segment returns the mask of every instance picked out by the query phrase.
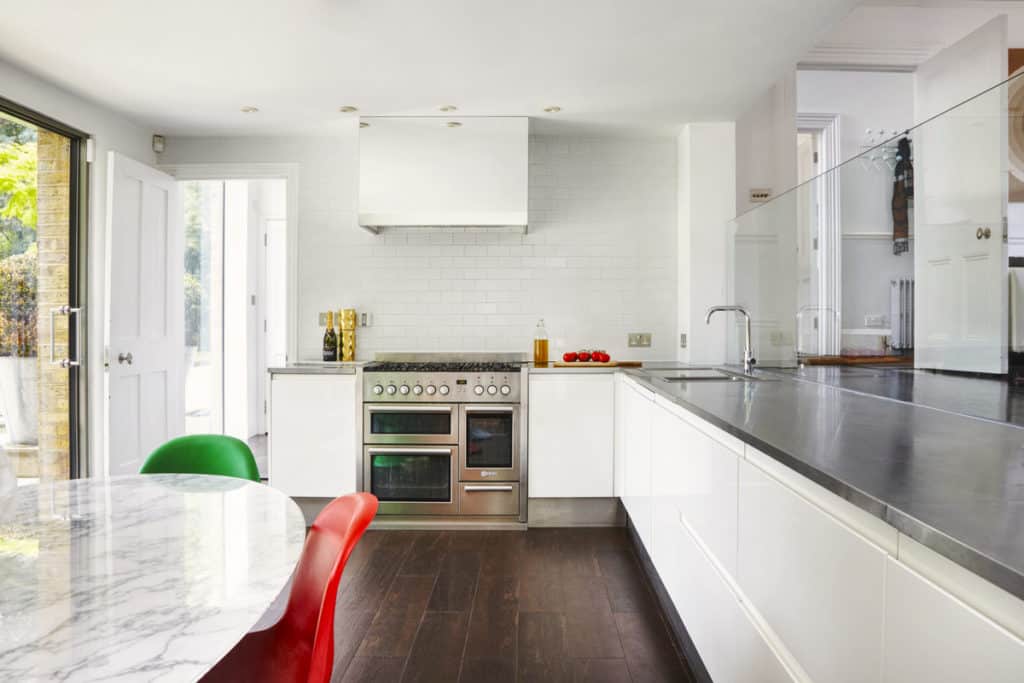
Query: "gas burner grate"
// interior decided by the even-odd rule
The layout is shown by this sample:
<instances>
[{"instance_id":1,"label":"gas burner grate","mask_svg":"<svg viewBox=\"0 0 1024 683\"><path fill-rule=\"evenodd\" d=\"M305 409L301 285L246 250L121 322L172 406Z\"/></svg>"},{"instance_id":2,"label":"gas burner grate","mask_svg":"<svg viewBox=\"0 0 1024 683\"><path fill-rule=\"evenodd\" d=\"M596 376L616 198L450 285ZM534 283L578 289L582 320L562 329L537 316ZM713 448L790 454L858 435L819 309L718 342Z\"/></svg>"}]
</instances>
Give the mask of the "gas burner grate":
<instances>
[{"instance_id":1,"label":"gas burner grate","mask_svg":"<svg viewBox=\"0 0 1024 683\"><path fill-rule=\"evenodd\" d=\"M383 361L370 364L364 367L364 372L519 372L520 367L516 364L504 362L411 362Z\"/></svg>"}]
</instances>

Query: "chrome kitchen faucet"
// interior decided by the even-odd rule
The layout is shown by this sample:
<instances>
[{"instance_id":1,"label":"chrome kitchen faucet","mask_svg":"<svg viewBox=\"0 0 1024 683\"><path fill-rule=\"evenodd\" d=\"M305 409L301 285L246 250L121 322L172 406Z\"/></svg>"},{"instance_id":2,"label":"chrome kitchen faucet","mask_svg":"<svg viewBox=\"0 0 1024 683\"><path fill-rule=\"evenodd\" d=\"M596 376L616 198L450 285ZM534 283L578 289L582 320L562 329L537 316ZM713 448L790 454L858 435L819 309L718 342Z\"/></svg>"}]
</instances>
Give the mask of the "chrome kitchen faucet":
<instances>
[{"instance_id":1,"label":"chrome kitchen faucet","mask_svg":"<svg viewBox=\"0 0 1024 683\"><path fill-rule=\"evenodd\" d=\"M751 341L751 322L750 315L743 307L734 305L720 305L711 307L707 310L706 317L706 323L710 325L712 314L718 312L733 311L743 316L745 320L745 343L743 363L744 367L744 372L748 374L752 371L753 366L756 362L753 353Z\"/></svg>"}]
</instances>

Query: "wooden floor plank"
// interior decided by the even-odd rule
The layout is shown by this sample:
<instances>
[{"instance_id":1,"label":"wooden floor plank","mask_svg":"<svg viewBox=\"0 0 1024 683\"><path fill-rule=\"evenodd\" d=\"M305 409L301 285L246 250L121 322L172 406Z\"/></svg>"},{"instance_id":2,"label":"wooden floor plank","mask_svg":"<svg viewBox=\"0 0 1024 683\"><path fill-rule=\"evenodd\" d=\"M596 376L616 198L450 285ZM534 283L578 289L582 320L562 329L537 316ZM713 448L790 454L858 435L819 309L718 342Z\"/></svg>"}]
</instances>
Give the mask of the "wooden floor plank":
<instances>
[{"instance_id":1,"label":"wooden floor plank","mask_svg":"<svg viewBox=\"0 0 1024 683\"><path fill-rule=\"evenodd\" d=\"M402 678L402 682L415 683L450 683L459 679L467 631L468 617L467 612L439 612L427 613L424 617Z\"/></svg>"}]
</instances>

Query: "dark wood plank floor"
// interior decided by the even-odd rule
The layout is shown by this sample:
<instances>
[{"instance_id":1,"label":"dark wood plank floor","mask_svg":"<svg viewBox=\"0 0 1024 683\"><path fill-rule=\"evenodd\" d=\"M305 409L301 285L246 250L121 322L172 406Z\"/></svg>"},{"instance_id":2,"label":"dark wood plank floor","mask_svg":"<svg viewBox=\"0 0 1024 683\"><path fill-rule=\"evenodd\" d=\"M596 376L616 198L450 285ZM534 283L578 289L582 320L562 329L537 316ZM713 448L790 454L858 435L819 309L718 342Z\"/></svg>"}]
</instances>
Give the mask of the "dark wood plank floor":
<instances>
[{"instance_id":1,"label":"dark wood plank floor","mask_svg":"<svg viewBox=\"0 0 1024 683\"><path fill-rule=\"evenodd\" d=\"M349 559L340 587L336 616L335 683L406 681L471 682L502 683L506 681L685 682L691 680L623 528L593 529L532 529L526 532L484 531L369 531Z\"/></svg>"}]
</instances>

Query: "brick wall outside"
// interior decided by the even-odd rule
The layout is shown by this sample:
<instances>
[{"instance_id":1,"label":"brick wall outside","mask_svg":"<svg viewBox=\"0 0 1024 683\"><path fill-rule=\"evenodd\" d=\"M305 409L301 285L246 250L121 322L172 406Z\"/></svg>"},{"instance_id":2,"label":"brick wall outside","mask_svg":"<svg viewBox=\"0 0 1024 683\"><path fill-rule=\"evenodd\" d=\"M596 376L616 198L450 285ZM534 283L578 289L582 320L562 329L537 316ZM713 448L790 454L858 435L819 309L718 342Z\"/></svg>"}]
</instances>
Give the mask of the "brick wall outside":
<instances>
[{"instance_id":1,"label":"brick wall outside","mask_svg":"<svg viewBox=\"0 0 1024 683\"><path fill-rule=\"evenodd\" d=\"M49 363L50 309L67 303L69 291L70 201L70 139L55 133L38 130L38 221L37 228L39 267L38 280L38 302L39 422L39 476L43 479L65 479L69 477L70 440L68 371ZM56 357L67 356L68 319L59 315L56 319Z\"/></svg>"}]
</instances>

